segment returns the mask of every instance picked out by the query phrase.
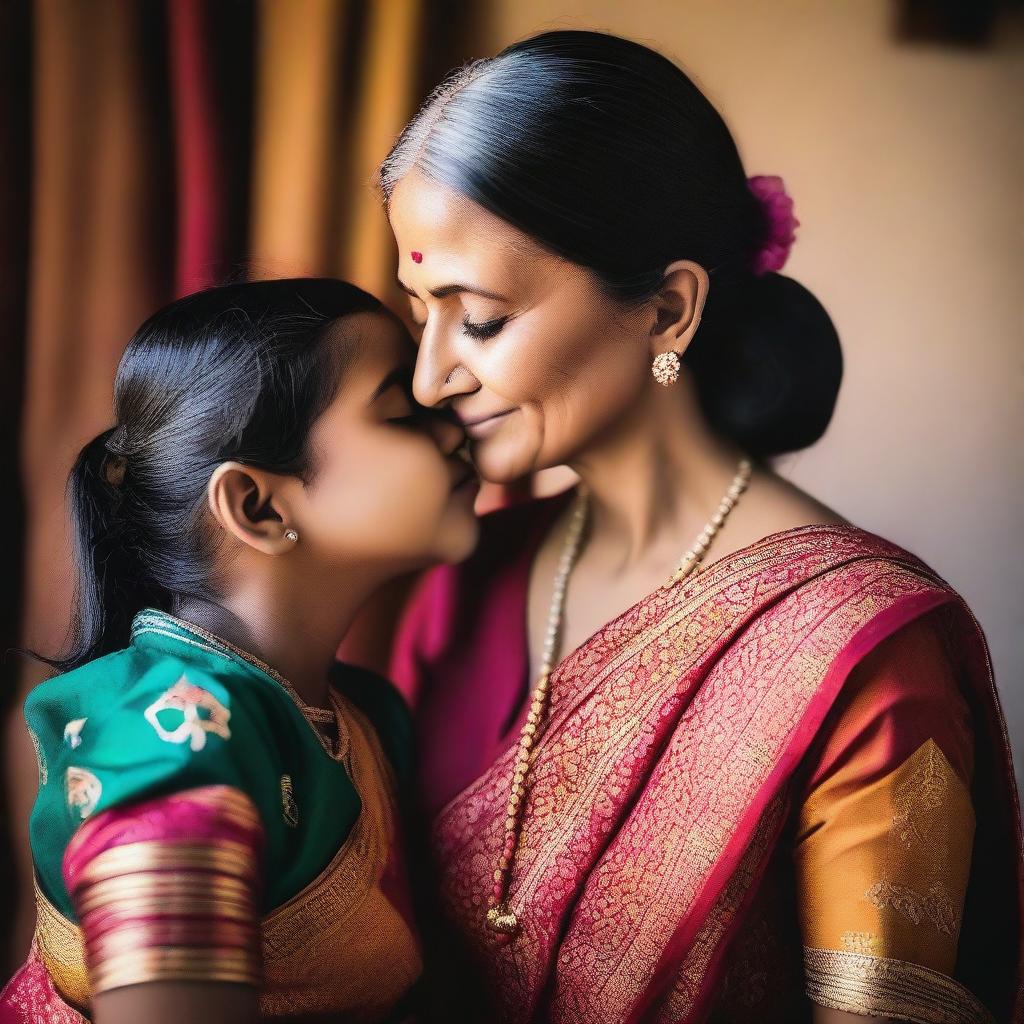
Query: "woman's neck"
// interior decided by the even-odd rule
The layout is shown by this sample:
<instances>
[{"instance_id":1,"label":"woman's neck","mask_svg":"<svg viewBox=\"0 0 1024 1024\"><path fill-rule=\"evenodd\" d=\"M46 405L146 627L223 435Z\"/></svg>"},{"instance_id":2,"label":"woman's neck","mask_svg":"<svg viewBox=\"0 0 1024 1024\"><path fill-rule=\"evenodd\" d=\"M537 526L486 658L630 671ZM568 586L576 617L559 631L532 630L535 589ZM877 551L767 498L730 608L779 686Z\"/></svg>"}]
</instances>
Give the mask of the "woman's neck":
<instances>
[{"instance_id":1,"label":"woman's neck","mask_svg":"<svg viewBox=\"0 0 1024 1024\"><path fill-rule=\"evenodd\" d=\"M260 586L234 589L231 593L215 602L193 598L185 598L175 610L179 617L213 633L270 666L287 680L306 704L322 707L328 705L329 671L341 642L362 602L349 602L342 596L307 586L301 599Z\"/></svg>"},{"instance_id":2,"label":"woman's neck","mask_svg":"<svg viewBox=\"0 0 1024 1024\"><path fill-rule=\"evenodd\" d=\"M681 380L675 389L659 388L631 414L616 421L614 432L594 443L572 466L592 496L588 548L600 550L609 570L618 573L649 563L661 564L667 554L676 559L706 523L735 473L742 453L712 435L699 411L695 395Z\"/></svg>"}]
</instances>

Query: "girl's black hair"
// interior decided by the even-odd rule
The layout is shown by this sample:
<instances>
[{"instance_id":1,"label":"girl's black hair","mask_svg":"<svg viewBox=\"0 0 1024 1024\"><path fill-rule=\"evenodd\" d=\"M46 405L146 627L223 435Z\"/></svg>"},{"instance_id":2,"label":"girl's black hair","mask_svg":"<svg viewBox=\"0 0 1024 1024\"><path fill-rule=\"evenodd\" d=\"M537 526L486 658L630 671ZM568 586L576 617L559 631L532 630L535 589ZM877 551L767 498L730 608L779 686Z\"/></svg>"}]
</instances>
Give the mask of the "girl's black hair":
<instances>
[{"instance_id":1,"label":"girl's black hair","mask_svg":"<svg viewBox=\"0 0 1024 1024\"><path fill-rule=\"evenodd\" d=\"M349 283L326 279L298 279L239 283L213 288L179 299L156 313L138 329L121 358L114 386L115 425L84 446L69 477L69 494L79 583L69 645L61 658L43 660L63 671L128 645L133 615L146 606L172 611L182 596L214 599L216 583L211 576L213 532L200 527L210 473L221 461L236 460L260 468L309 480L315 471L307 442L311 427L333 398L351 351L346 343L327 344L330 323L350 314L382 310L378 300Z\"/></svg>"},{"instance_id":2,"label":"girl's black hair","mask_svg":"<svg viewBox=\"0 0 1024 1024\"><path fill-rule=\"evenodd\" d=\"M656 294L667 266L680 258L694 261L708 270L711 284L701 324L683 359L693 374L704 412L714 430L761 458L810 445L823 434L832 414L843 370L837 333L819 301L797 282L777 274L754 275L748 268L768 229L762 207L750 191L734 140L719 113L688 77L668 59L643 45L611 35L585 31L554 31L535 36L456 71L432 93L399 138L379 172L384 199L412 168L465 196L533 238L545 248L591 270L610 294L632 304Z\"/></svg>"}]
</instances>

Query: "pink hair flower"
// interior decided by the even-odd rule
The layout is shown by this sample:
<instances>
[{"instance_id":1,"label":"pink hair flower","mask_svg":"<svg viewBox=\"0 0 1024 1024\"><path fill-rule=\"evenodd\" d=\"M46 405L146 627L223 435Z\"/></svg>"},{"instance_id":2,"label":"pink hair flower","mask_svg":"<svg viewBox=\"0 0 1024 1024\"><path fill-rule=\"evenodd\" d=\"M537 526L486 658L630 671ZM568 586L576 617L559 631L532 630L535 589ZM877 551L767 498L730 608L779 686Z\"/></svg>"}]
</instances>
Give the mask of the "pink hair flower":
<instances>
[{"instance_id":1,"label":"pink hair flower","mask_svg":"<svg viewBox=\"0 0 1024 1024\"><path fill-rule=\"evenodd\" d=\"M778 176L757 175L747 179L749 189L761 204L765 214L766 232L765 240L753 256L750 269L757 275L781 270L788 258L795 239L795 230L799 223L793 212L794 206L792 198L786 193L782 178Z\"/></svg>"}]
</instances>

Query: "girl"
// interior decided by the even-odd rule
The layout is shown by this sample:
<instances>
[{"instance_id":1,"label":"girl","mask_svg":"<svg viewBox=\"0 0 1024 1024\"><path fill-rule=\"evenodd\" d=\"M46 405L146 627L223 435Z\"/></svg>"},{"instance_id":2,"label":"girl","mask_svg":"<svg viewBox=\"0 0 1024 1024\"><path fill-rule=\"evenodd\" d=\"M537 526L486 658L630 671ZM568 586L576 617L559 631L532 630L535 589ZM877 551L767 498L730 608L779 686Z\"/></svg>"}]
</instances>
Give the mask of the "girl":
<instances>
[{"instance_id":1,"label":"girl","mask_svg":"<svg viewBox=\"0 0 1024 1024\"><path fill-rule=\"evenodd\" d=\"M475 476L461 455L462 429L417 407L409 393L414 350L404 329L369 294L331 279L232 284L183 298L154 315L133 337L120 363L114 390L115 424L83 448L69 481L80 577L72 649L55 665L64 672L30 693L25 712L39 759L40 789L31 822L39 920L30 958L3 994L0 1021L244 1021L296 1017L368 1022L403 1017L422 965L407 913L396 835L396 779L402 776L408 737L403 703L385 682L332 657L365 597L387 579L430 563L463 559L475 544Z\"/></svg>"},{"instance_id":2,"label":"girl","mask_svg":"<svg viewBox=\"0 0 1024 1024\"><path fill-rule=\"evenodd\" d=\"M427 809L446 941L431 944L467 1019L583 1023L896 1020L968 1023L1020 1014L1021 828L1006 737L981 632L962 599L914 556L850 524L770 471L769 456L811 445L828 425L842 373L838 337L823 307L800 284L780 274L797 222L779 179L747 176L725 121L681 70L646 46L594 32L547 32L453 74L404 130L380 175L400 255L398 271L422 330L413 391L423 404L453 409L465 424L480 475L500 485L566 463L582 481L569 493L488 516L479 549L466 564L432 570L408 610L395 654L394 678L418 699L421 798Z\"/></svg>"}]
</instances>

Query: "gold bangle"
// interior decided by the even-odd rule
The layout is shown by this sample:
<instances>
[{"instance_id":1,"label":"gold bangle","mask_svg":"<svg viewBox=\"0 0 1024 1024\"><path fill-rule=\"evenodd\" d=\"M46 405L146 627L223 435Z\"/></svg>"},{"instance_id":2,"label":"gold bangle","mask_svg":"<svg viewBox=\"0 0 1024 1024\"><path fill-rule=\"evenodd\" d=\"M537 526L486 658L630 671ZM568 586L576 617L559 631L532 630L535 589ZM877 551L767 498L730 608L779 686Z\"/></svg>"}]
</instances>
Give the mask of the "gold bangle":
<instances>
[{"instance_id":1,"label":"gold bangle","mask_svg":"<svg viewBox=\"0 0 1024 1024\"><path fill-rule=\"evenodd\" d=\"M228 902L214 895L180 894L176 897L166 896L136 899L131 905L109 909L110 918L120 921L147 916L163 917L192 915L239 920L257 916L254 905L251 900L241 903ZM88 917L82 916L82 926L87 934L90 929L90 918L96 915L95 909Z\"/></svg>"},{"instance_id":2,"label":"gold bangle","mask_svg":"<svg viewBox=\"0 0 1024 1024\"><path fill-rule=\"evenodd\" d=\"M90 965L99 966L110 962L120 955L134 953L139 954L154 950L181 949L201 954L207 951L248 951L258 956L260 948L260 932L256 923L217 922L214 926L204 921L183 923L179 921L141 923L121 928L88 943L88 958Z\"/></svg>"},{"instance_id":3,"label":"gold bangle","mask_svg":"<svg viewBox=\"0 0 1024 1024\"><path fill-rule=\"evenodd\" d=\"M176 842L159 840L131 843L105 850L92 859L82 870L75 884L76 888L115 876L142 871L167 869L176 870L198 869L219 872L245 879L258 880L258 868L251 848L243 844L224 840L200 843L194 842Z\"/></svg>"},{"instance_id":4,"label":"gold bangle","mask_svg":"<svg viewBox=\"0 0 1024 1024\"><path fill-rule=\"evenodd\" d=\"M146 872L106 879L78 890L75 901L76 913L83 919L94 911L123 905L136 912L140 904L135 901L167 900L169 904L184 895L196 898L217 898L236 906L253 904L255 897L252 885L232 877L207 873L177 872L170 873Z\"/></svg>"},{"instance_id":5,"label":"gold bangle","mask_svg":"<svg viewBox=\"0 0 1024 1024\"><path fill-rule=\"evenodd\" d=\"M254 952L237 950L162 948L128 951L90 968L91 989L94 995L120 987L154 981L212 981L241 983L259 987L262 981L259 958Z\"/></svg>"}]
</instances>

